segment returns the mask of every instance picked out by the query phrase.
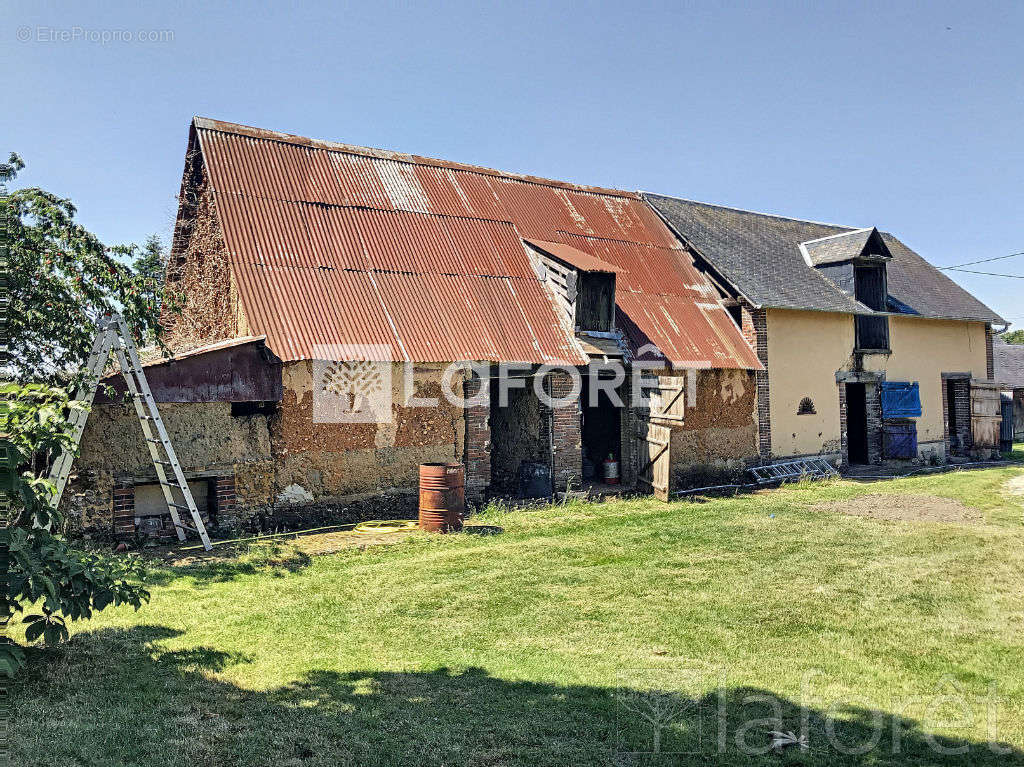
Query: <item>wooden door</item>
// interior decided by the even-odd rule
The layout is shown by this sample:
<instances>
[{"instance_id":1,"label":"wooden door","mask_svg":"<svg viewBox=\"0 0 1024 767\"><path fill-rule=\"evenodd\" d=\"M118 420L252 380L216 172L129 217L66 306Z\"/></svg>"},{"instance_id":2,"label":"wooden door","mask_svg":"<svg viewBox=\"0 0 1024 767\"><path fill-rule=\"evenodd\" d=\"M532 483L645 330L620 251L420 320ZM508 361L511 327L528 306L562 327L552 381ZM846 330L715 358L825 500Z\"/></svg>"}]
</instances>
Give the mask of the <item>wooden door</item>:
<instances>
[{"instance_id":1,"label":"wooden door","mask_svg":"<svg viewBox=\"0 0 1024 767\"><path fill-rule=\"evenodd\" d=\"M1000 390L995 382L972 380L970 392L973 445L977 448L999 448L1000 429L1002 418L1001 411Z\"/></svg>"},{"instance_id":2,"label":"wooden door","mask_svg":"<svg viewBox=\"0 0 1024 767\"><path fill-rule=\"evenodd\" d=\"M648 488L659 500L668 501L670 490L670 453L671 431L669 427L653 423L645 419L639 419L636 424L635 441L634 448L637 459L637 480L641 488Z\"/></svg>"}]
</instances>

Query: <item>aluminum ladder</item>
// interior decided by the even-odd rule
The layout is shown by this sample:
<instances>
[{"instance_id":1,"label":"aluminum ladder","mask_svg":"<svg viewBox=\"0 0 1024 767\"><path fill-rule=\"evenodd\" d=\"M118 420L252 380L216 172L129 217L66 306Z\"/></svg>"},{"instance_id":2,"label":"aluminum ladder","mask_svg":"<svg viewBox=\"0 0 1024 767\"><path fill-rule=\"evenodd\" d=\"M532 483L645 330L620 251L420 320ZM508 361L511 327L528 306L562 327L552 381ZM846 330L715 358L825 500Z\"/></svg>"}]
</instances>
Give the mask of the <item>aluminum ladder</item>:
<instances>
[{"instance_id":1,"label":"aluminum ladder","mask_svg":"<svg viewBox=\"0 0 1024 767\"><path fill-rule=\"evenodd\" d=\"M759 484L765 484L773 482L783 482L797 480L801 478L822 479L835 476L839 476L839 472L824 458L804 458L778 463L752 467L746 470L753 475Z\"/></svg>"},{"instance_id":2,"label":"aluminum ladder","mask_svg":"<svg viewBox=\"0 0 1024 767\"><path fill-rule=\"evenodd\" d=\"M54 509L58 505L69 478L75 454L83 433L91 406L111 352L115 353L136 411L164 498L179 540L186 541L186 530L197 533L206 551L212 548L210 540L152 394L128 326L120 314L112 313L101 318L95 340L86 364L85 378L72 400L82 406L72 408L69 421L74 446L63 451L53 464L48 478L57 486L50 503ZM178 510L188 511L195 526L183 524Z\"/></svg>"}]
</instances>

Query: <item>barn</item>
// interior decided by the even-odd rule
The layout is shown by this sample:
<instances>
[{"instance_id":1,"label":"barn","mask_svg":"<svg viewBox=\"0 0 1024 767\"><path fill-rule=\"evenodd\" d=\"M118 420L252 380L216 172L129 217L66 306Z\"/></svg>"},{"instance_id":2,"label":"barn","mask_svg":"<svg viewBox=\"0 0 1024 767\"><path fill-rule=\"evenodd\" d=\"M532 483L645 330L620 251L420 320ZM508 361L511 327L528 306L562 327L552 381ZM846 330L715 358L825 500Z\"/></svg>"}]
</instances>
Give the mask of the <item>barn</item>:
<instances>
[{"instance_id":1,"label":"barn","mask_svg":"<svg viewBox=\"0 0 1024 767\"><path fill-rule=\"evenodd\" d=\"M413 504L418 464L457 460L465 464L467 497L476 502L547 486L548 492L603 484L602 463L610 457L620 465L622 485L667 497L701 466L740 467L758 456L755 373L762 365L709 277L695 268L691 254L637 193L583 186L393 152L317 140L196 117L189 129L175 235L166 276L169 359L153 359L147 373L187 475L211 520L224 529L252 528L293 514L312 522L345 513L394 516ZM127 532L167 529L153 494L155 478L131 408L115 397L98 402L88 424L72 490L64 499L83 528Z\"/></svg>"}]
</instances>

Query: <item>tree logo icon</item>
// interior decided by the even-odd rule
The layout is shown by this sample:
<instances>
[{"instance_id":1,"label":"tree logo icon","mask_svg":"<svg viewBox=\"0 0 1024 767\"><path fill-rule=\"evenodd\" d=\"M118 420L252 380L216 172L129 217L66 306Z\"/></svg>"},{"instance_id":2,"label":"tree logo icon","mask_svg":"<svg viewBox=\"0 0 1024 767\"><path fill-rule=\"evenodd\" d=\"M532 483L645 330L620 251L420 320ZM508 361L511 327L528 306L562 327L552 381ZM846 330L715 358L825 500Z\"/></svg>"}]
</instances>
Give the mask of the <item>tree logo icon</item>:
<instances>
[{"instance_id":1,"label":"tree logo icon","mask_svg":"<svg viewBox=\"0 0 1024 767\"><path fill-rule=\"evenodd\" d=\"M317 355L326 358L313 361L313 419L315 423L389 423L392 417L391 354L390 347L379 348L375 345L362 345L357 348L347 347L343 349L324 348L316 350Z\"/></svg>"}]
</instances>

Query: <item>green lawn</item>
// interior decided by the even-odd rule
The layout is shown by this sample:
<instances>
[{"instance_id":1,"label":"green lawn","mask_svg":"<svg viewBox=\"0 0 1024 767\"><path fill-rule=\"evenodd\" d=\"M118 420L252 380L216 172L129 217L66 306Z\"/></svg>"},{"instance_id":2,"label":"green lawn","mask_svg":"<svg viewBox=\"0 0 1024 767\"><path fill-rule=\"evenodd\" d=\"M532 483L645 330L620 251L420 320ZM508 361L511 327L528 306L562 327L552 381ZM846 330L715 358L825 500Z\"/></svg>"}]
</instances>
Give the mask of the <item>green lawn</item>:
<instances>
[{"instance_id":1,"label":"green lawn","mask_svg":"<svg viewBox=\"0 0 1024 767\"><path fill-rule=\"evenodd\" d=\"M13 688L12 765L327 765L1024 764L1024 496L1009 496L1002 486L1024 469L1004 468L863 484L799 485L751 496L669 504L643 500L483 514L473 522L503 528L498 535L414 536L402 543L309 558L281 546L217 564L157 572L151 603L140 611L111 610L78 627L70 644L30 654L31 668ZM817 504L870 493L914 493L960 499L985 517L974 524L878 521L814 508ZM811 749L756 756L744 752L766 746L766 729L800 730L803 704ZM1009 753L994 753L990 737L1010 746ZM654 711L664 726L653 728L644 717ZM997 735L986 724L987 708L993 710ZM985 704L994 684L999 702ZM657 730L661 755L651 755Z\"/></svg>"}]
</instances>

